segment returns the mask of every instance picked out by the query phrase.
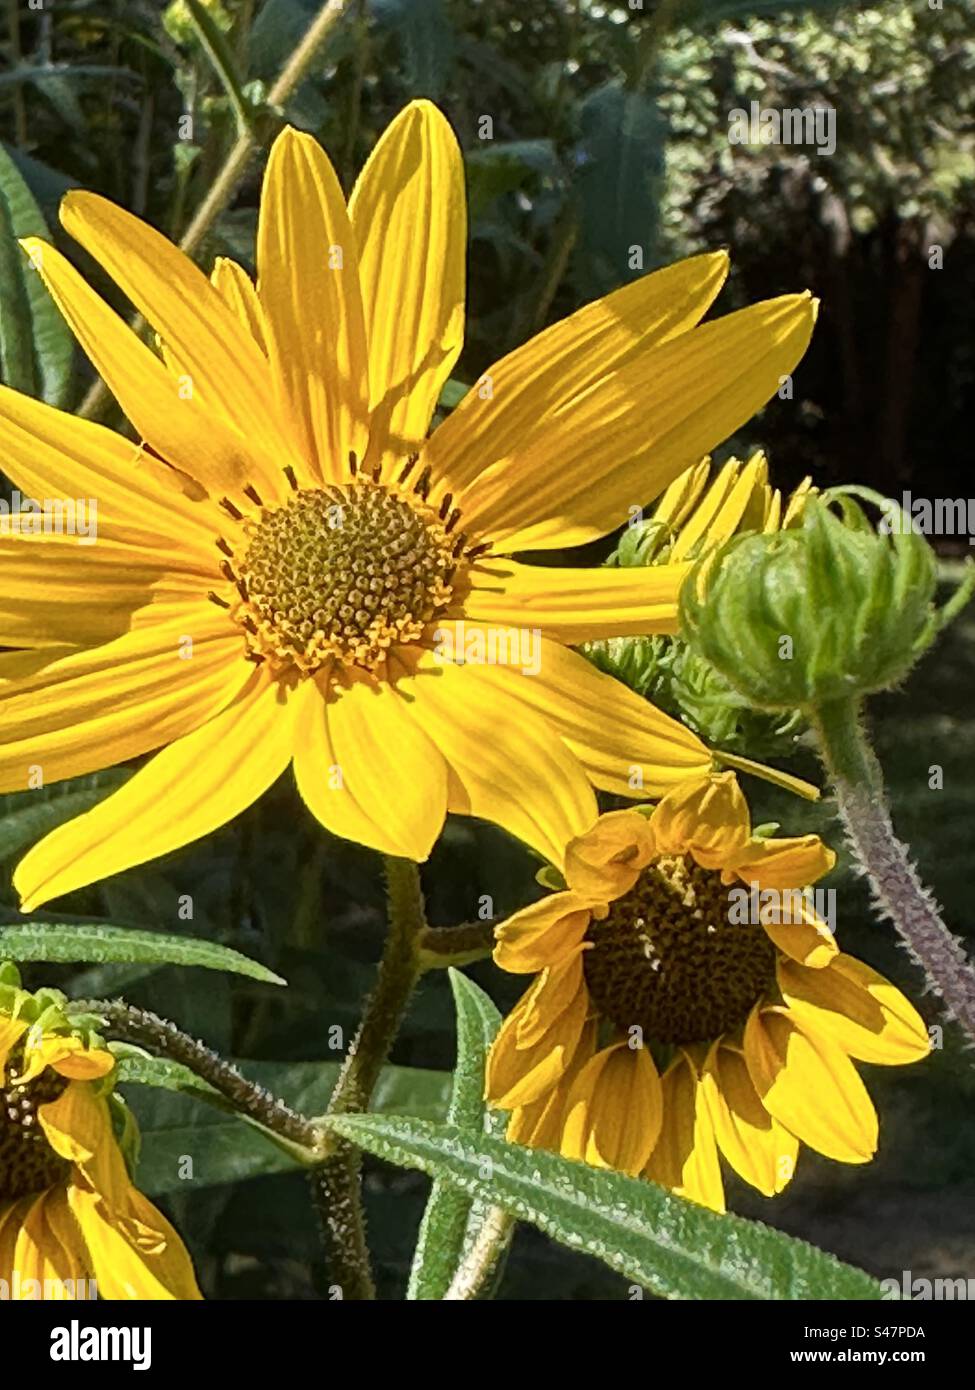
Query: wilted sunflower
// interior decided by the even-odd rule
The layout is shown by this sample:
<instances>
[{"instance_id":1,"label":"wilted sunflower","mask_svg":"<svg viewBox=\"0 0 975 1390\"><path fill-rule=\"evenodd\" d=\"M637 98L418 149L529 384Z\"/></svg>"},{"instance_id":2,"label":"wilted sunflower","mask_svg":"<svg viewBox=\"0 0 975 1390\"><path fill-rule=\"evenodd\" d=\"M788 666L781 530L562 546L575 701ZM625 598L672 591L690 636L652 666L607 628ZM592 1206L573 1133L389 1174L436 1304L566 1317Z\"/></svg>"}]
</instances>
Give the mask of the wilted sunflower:
<instances>
[{"instance_id":1,"label":"wilted sunflower","mask_svg":"<svg viewBox=\"0 0 975 1390\"><path fill-rule=\"evenodd\" d=\"M674 788L648 816L634 809L609 813L565 849L566 889L517 913L499 928L495 960L509 972L541 973L505 1022L489 1057L487 1091L492 1104L511 1111L509 1139L652 1179L718 1211L724 1207L719 1150L741 1177L769 1197L784 1188L793 1174L800 1142L842 1163L866 1163L877 1149L877 1112L851 1060L896 1065L926 1056L930 1042L918 1013L895 987L861 962L841 952L804 889L833 867L835 856L815 835L780 840L753 834L746 802L732 772Z\"/></svg>"},{"instance_id":2,"label":"wilted sunflower","mask_svg":"<svg viewBox=\"0 0 975 1390\"><path fill-rule=\"evenodd\" d=\"M108 1100L115 1061L110 1053L74 1033L63 1011L64 996L46 989L33 995L21 989L16 970L0 964L0 1281L5 1282L7 1298L83 1298L78 1285L93 1280L102 1299L200 1299L189 1255L170 1223L131 1183L113 1130Z\"/></svg>"},{"instance_id":3,"label":"wilted sunflower","mask_svg":"<svg viewBox=\"0 0 975 1390\"><path fill-rule=\"evenodd\" d=\"M698 327L728 273L724 253L697 256L634 282L545 331L495 364L428 439L430 420L463 343L466 229L462 156L444 117L427 102L403 110L374 149L347 205L327 156L312 138L287 128L273 145L265 175L258 226L256 286L237 264L218 262L212 283L160 234L103 198L74 191L62 202L62 224L112 277L157 333L161 356L142 343L55 249L32 239L24 244L45 283L144 444L8 391L0 393L3 468L27 497L97 497L99 543L83 548L73 537L17 534L1 537L0 645L29 649L0 657L0 790L27 788L163 750L102 805L47 837L20 863L15 880L25 909L202 837L248 807L292 763L303 800L330 831L385 852L425 859L449 810L491 819L551 857L596 814L591 785L650 796L710 769L712 756L698 737L594 669L569 647L586 639L672 626L683 568L619 572L527 565L508 555L576 545L604 534L761 407L803 354L816 312L809 295L783 296Z\"/></svg>"}]
</instances>

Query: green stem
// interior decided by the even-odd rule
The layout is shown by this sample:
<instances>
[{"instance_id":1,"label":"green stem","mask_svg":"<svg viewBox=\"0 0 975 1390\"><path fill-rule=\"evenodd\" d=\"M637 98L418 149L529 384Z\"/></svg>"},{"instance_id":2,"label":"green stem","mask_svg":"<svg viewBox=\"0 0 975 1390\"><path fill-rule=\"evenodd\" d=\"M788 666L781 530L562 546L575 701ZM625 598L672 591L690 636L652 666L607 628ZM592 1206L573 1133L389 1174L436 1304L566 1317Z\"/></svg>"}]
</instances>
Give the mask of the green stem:
<instances>
[{"instance_id":1,"label":"green stem","mask_svg":"<svg viewBox=\"0 0 975 1390\"><path fill-rule=\"evenodd\" d=\"M458 1267L444 1296L444 1301L469 1301L479 1299L488 1287L497 1269L499 1257L509 1238L515 1220L500 1208L492 1207L485 1213L476 1237Z\"/></svg>"},{"instance_id":2,"label":"green stem","mask_svg":"<svg viewBox=\"0 0 975 1390\"><path fill-rule=\"evenodd\" d=\"M258 132L249 128L241 132L231 149L221 170L195 214L180 243L180 249L190 257L197 250L214 222L230 203L258 147ZM268 92L267 105L271 108L282 107L306 75L326 38L346 7L348 0L327 0ZM83 418L96 418L108 400L108 389L100 378L93 384L77 413ZM129 324L136 333L142 332L145 320L138 315ZM267 128L267 122L261 122L262 131Z\"/></svg>"},{"instance_id":3,"label":"green stem","mask_svg":"<svg viewBox=\"0 0 975 1390\"><path fill-rule=\"evenodd\" d=\"M477 922L442 928L424 927L418 940L422 970L443 969L452 966L457 967L475 962L490 955L495 943L495 931L492 922Z\"/></svg>"},{"instance_id":4,"label":"green stem","mask_svg":"<svg viewBox=\"0 0 975 1390\"><path fill-rule=\"evenodd\" d=\"M887 805L881 767L863 729L860 702L854 698L823 704L811 714L826 769L834 786L838 806L854 854L870 880L877 908L893 922L911 954L944 1002L948 1012L975 1042L975 973L961 945L945 925L933 896L922 884L903 844L896 838Z\"/></svg>"},{"instance_id":5,"label":"green stem","mask_svg":"<svg viewBox=\"0 0 975 1390\"><path fill-rule=\"evenodd\" d=\"M423 968L419 943L426 926L418 866L411 861L384 856L390 924L374 992L367 1003L360 1028L348 1052L328 1108L328 1114L364 1113L368 1108L373 1091L393 1045L409 1001ZM315 1200L321 1217L331 1280L340 1290L343 1299L362 1300L375 1298L366 1238L361 1195L361 1151L348 1141L334 1136L328 1158L311 1174Z\"/></svg>"}]
</instances>

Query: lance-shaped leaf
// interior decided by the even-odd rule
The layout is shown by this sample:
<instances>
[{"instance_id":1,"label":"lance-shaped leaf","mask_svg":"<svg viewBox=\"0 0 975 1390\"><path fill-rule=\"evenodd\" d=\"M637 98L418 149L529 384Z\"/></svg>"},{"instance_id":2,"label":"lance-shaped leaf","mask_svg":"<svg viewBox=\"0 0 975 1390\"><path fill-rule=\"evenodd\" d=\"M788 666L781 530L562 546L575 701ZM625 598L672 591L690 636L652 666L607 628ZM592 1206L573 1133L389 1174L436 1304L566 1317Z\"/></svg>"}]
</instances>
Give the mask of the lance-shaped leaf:
<instances>
[{"instance_id":1,"label":"lance-shaped leaf","mask_svg":"<svg viewBox=\"0 0 975 1390\"><path fill-rule=\"evenodd\" d=\"M73 336L17 239L31 235L48 241L49 232L31 193L10 156L0 146L0 375L6 385L57 406L65 406L68 397L73 349Z\"/></svg>"},{"instance_id":2,"label":"lance-shaped leaf","mask_svg":"<svg viewBox=\"0 0 975 1390\"><path fill-rule=\"evenodd\" d=\"M460 1265L489 1218L490 1209L445 1179L436 1178L422 1221L406 1298L413 1300L435 1300L444 1298ZM500 1025L501 1017L491 1000L479 987L454 968L448 971L457 1011L457 1059L447 1123L477 1134L486 1132L502 1138L508 1115L497 1111L487 1112L484 1103L484 1077L487 1054ZM500 1226L496 1264L510 1238L510 1224Z\"/></svg>"},{"instance_id":3,"label":"lance-shaped leaf","mask_svg":"<svg viewBox=\"0 0 975 1390\"><path fill-rule=\"evenodd\" d=\"M735 1300L878 1299L883 1295L878 1281L829 1254L763 1225L731 1215L718 1215L672 1194L654 1184L485 1136L475 1136L454 1126L374 1115L333 1117L328 1124L356 1145L388 1161L449 1180L473 1197L502 1208L571 1248L591 1254L633 1282L666 1298Z\"/></svg>"},{"instance_id":4,"label":"lance-shaped leaf","mask_svg":"<svg viewBox=\"0 0 975 1390\"><path fill-rule=\"evenodd\" d=\"M267 983L282 985L287 982L266 967L231 948L197 938L99 923L29 923L0 926L0 960L69 963L142 963L194 966L240 974Z\"/></svg>"}]
</instances>

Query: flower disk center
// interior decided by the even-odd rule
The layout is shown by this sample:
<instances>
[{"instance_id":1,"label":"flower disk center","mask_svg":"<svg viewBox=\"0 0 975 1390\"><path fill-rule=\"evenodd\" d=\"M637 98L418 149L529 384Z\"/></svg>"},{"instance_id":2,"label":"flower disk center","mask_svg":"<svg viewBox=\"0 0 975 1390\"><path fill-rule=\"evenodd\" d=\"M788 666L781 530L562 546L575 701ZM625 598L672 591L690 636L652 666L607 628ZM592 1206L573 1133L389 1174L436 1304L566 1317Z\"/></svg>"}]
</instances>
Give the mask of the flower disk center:
<instances>
[{"instance_id":1,"label":"flower disk center","mask_svg":"<svg viewBox=\"0 0 975 1390\"><path fill-rule=\"evenodd\" d=\"M380 483L360 480L341 486L299 491L282 507L265 509L258 520L247 523L245 544L230 566L243 602L236 615L250 634L253 653L309 675L330 660L371 670L382 665L391 646L418 640L426 626L449 604L458 560L458 543L438 516L420 500L389 490Z\"/></svg>"},{"instance_id":2,"label":"flower disk center","mask_svg":"<svg viewBox=\"0 0 975 1390\"><path fill-rule=\"evenodd\" d=\"M751 1007L775 981L775 949L762 927L731 922L729 893L717 871L703 869L687 856L662 857L644 871L632 890L612 904L606 919L593 922L586 937L593 945L583 956L585 978L591 996L602 1015L624 1030L639 1024L645 1039L682 1045L711 1040L745 1022Z\"/></svg>"},{"instance_id":3,"label":"flower disk center","mask_svg":"<svg viewBox=\"0 0 975 1390\"><path fill-rule=\"evenodd\" d=\"M52 1149L39 1123L37 1112L40 1106L58 1099L69 1082L49 1068L25 1085L14 1084L9 1078L20 1070L23 1060L21 1056L12 1055L8 1060L7 1081L0 1090L0 1209L6 1203L28 1195L42 1192L64 1180L70 1172L71 1165Z\"/></svg>"}]
</instances>

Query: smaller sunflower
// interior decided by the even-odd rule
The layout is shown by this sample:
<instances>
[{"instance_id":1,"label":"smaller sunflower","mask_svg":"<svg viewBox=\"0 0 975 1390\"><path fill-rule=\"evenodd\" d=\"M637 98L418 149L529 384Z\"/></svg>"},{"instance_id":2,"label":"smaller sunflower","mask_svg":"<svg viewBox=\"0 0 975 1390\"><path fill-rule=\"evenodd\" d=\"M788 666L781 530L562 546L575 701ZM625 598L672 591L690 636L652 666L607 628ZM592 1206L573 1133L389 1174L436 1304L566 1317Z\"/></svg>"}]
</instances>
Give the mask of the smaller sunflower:
<instances>
[{"instance_id":1,"label":"smaller sunflower","mask_svg":"<svg viewBox=\"0 0 975 1390\"><path fill-rule=\"evenodd\" d=\"M63 1012L64 997L54 990L26 993L13 966L0 964L0 1284L9 1298L74 1298L92 1280L101 1299L201 1299L189 1255L169 1221L132 1185L113 1129L109 1101L116 1059L89 1037L79 1036Z\"/></svg>"},{"instance_id":2,"label":"smaller sunflower","mask_svg":"<svg viewBox=\"0 0 975 1390\"><path fill-rule=\"evenodd\" d=\"M840 950L806 889L831 869L836 857L815 834L781 840L756 834L734 773L725 773L683 785L664 797L649 816L635 810L611 811L565 848L566 889L527 907L499 926L494 960L511 973L540 973L502 1026L487 1063L487 1100L510 1112L509 1140L648 1178L708 1207L725 1209L719 1152L743 1179L769 1197L784 1189L793 1174L800 1143L843 1163L867 1163L877 1150L877 1113L851 1059L889 1066L921 1059L930 1048L923 1020L899 991L869 967Z\"/></svg>"}]
</instances>

